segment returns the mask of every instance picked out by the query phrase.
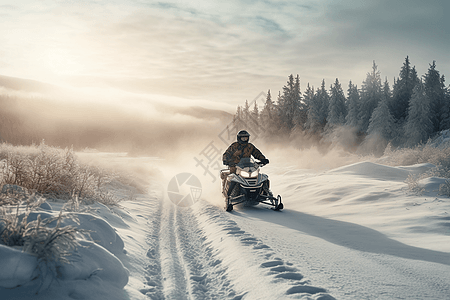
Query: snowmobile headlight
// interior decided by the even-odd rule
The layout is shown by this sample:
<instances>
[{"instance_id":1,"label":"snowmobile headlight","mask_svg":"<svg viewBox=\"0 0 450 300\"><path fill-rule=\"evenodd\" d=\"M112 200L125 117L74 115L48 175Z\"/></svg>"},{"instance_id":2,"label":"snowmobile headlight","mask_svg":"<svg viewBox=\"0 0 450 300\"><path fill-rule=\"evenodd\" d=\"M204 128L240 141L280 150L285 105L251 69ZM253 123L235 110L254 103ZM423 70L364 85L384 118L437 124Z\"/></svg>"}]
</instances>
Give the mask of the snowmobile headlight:
<instances>
[{"instance_id":1,"label":"snowmobile headlight","mask_svg":"<svg viewBox=\"0 0 450 300\"><path fill-rule=\"evenodd\" d=\"M245 178L247 178L251 177L251 173L241 170L240 173L241 176Z\"/></svg>"},{"instance_id":2,"label":"snowmobile headlight","mask_svg":"<svg viewBox=\"0 0 450 300\"><path fill-rule=\"evenodd\" d=\"M255 172L250 173L250 177L257 177L258 175L258 171L253 171Z\"/></svg>"},{"instance_id":3,"label":"snowmobile headlight","mask_svg":"<svg viewBox=\"0 0 450 300\"><path fill-rule=\"evenodd\" d=\"M245 178L248 178L257 177L258 173L258 171L250 172L245 171L241 170L240 173L241 176Z\"/></svg>"}]
</instances>

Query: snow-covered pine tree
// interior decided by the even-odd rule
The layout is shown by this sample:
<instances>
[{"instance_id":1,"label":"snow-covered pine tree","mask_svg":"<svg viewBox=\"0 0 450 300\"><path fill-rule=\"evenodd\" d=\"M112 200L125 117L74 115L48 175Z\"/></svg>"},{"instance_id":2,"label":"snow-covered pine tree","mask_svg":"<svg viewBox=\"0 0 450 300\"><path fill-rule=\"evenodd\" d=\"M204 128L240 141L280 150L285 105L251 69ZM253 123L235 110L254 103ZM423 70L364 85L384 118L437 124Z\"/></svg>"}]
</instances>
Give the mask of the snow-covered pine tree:
<instances>
[{"instance_id":1,"label":"snow-covered pine tree","mask_svg":"<svg viewBox=\"0 0 450 300\"><path fill-rule=\"evenodd\" d=\"M382 87L382 101L386 101L386 103L388 106L391 115L394 119L395 124L392 129L391 140L391 144L394 145L400 144L402 143L403 135L403 129L404 129L402 125L400 126L395 122L395 118L392 112L392 108L390 104L392 104L392 91L389 84L387 77L386 76L384 83Z\"/></svg>"},{"instance_id":2,"label":"snow-covered pine tree","mask_svg":"<svg viewBox=\"0 0 450 300\"><path fill-rule=\"evenodd\" d=\"M372 72L368 73L366 79L363 83L360 94L361 100L360 121L361 119L361 131L366 132L368 128L370 119L375 109L380 101L382 97L380 72L378 70L374 60L372 68Z\"/></svg>"},{"instance_id":3,"label":"snow-covered pine tree","mask_svg":"<svg viewBox=\"0 0 450 300\"><path fill-rule=\"evenodd\" d=\"M263 127L266 128L266 125L271 118L273 111L273 106L274 104L272 100L270 89L269 89L267 93L266 100L263 108L260 114L260 119Z\"/></svg>"},{"instance_id":4,"label":"snow-covered pine tree","mask_svg":"<svg viewBox=\"0 0 450 300\"><path fill-rule=\"evenodd\" d=\"M320 104L317 100L316 94L314 93L314 89L312 89L312 95L308 95L308 105L307 118L305 126L306 130L311 134L317 134L321 131L320 120Z\"/></svg>"},{"instance_id":5,"label":"snow-covered pine tree","mask_svg":"<svg viewBox=\"0 0 450 300\"><path fill-rule=\"evenodd\" d=\"M242 107L240 106L238 106L236 112L236 113L233 118L233 124L237 131L241 130L246 129L246 123L244 120Z\"/></svg>"},{"instance_id":6,"label":"snow-covered pine tree","mask_svg":"<svg viewBox=\"0 0 450 300\"><path fill-rule=\"evenodd\" d=\"M327 125L330 128L334 128L341 125L344 125L347 112L346 101L344 93L340 83L339 82L338 78L336 78L334 85L331 86L330 93L328 112Z\"/></svg>"},{"instance_id":7,"label":"snow-covered pine tree","mask_svg":"<svg viewBox=\"0 0 450 300\"><path fill-rule=\"evenodd\" d=\"M395 121L389 109L388 104L388 99L384 96L376 108L373 112L372 116L371 116L367 132L370 139L370 136L378 135L387 141L391 140L395 131L394 129L395 125Z\"/></svg>"},{"instance_id":8,"label":"snow-covered pine tree","mask_svg":"<svg viewBox=\"0 0 450 300\"><path fill-rule=\"evenodd\" d=\"M244 123L248 123L250 118L250 107L247 99L245 102L244 108L243 106L242 111L242 119Z\"/></svg>"},{"instance_id":9,"label":"snow-covered pine tree","mask_svg":"<svg viewBox=\"0 0 450 300\"><path fill-rule=\"evenodd\" d=\"M419 82L414 89L409 105L407 119L405 124L404 129L406 140L407 145L412 146L416 145L421 142L426 142L430 136L433 131L433 124L431 119L431 115L430 102L428 97L425 92L424 83Z\"/></svg>"},{"instance_id":10,"label":"snow-covered pine tree","mask_svg":"<svg viewBox=\"0 0 450 300\"><path fill-rule=\"evenodd\" d=\"M369 122L367 133L368 133L363 143L363 147L364 147L371 152L377 155L382 155L385 150L387 145L394 135L395 131L395 121L389 109L388 102L388 98L384 94L382 98L373 112Z\"/></svg>"},{"instance_id":11,"label":"snow-covered pine tree","mask_svg":"<svg viewBox=\"0 0 450 300\"><path fill-rule=\"evenodd\" d=\"M444 111L442 114L442 118L440 127L444 130L449 129L450 129L450 85L445 89L444 100ZM442 76L442 80L444 81L444 76Z\"/></svg>"},{"instance_id":12,"label":"snow-covered pine tree","mask_svg":"<svg viewBox=\"0 0 450 300\"><path fill-rule=\"evenodd\" d=\"M261 130L260 123L260 116L259 109L256 101L254 104L253 110L250 113L250 117L249 124L248 124L252 130L259 134Z\"/></svg>"},{"instance_id":13,"label":"snow-covered pine tree","mask_svg":"<svg viewBox=\"0 0 450 300\"><path fill-rule=\"evenodd\" d=\"M298 104L298 108L295 113L294 118L294 128L298 131L304 131L307 118L307 105L303 99L302 98L300 88L300 79L298 73L295 80L295 83L294 94L297 99Z\"/></svg>"},{"instance_id":14,"label":"snow-covered pine tree","mask_svg":"<svg viewBox=\"0 0 450 300\"><path fill-rule=\"evenodd\" d=\"M360 113L360 97L359 92L356 85L354 85L350 80L349 84L347 100L348 106L348 113L346 117L346 125L356 129L358 132L360 128L360 121L359 117Z\"/></svg>"},{"instance_id":15,"label":"snow-covered pine tree","mask_svg":"<svg viewBox=\"0 0 450 300\"><path fill-rule=\"evenodd\" d=\"M318 88L315 94L311 95L308 100L309 108L307 114L306 128L310 134L320 134L323 132L326 122L328 111L329 97L325 88L325 82L326 81L322 80L321 88ZM314 93L314 91L311 92Z\"/></svg>"},{"instance_id":16,"label":"snow-covered pine tree","mask_svg":"<svg viewBox=\"0 0 450 300\"><path fill-rule=\"evenodd\" d=\"M445 86L445 81L444 77L441 77L439 73L436 69L436 64L434 60L424 77L424 86L425 92L430 102L431 117L433 124L433 131L436 132L446 129L443 121L446 117L448 113L449 108L445 100L446 93Z\"/></svg>"},{"instance_id":17,"label":"snow-covered pine tree","mask_svg":"<svg viewBox=\"0 0 450 300\"><path fill-rule=\"evenodd\" d=\"M392 101L392 91L391 91L389 83L387 78L386 76L385 81L382 87L382 91L383 97L382 99L386 99L388 106Z\"/></svg>"},{"instance_id":18,"label":"snow-covered pine tree","mask_svg":"<svg viewBox=\"0 0 450 300\"><path fill-rule=\"evenodd\" d=\"M291 95L294 88L294 78L292 73L288 78L287 85L283 86L282 90L284 91L280 94L277 100L277 108L279 119L284 131L289 132L293 125L293 112L290 106L291 102Z\"/></svg>"},{"instance_id":19,"label":"snow-covered pine tree","mask_svg":"<svg viewBox=\"0 0 450 300\"><path fill-rule=\"evenodd\" d=\"M390 107L393 115L398 124L403 124L406 120L409 103L415 86L419 81L415 67L411 67L408 55L399 73L399 78L395 82L393 88L393 95Z\"/></svg>"},{"instance_id":20,"label":"snow-covered pine tree","mask_svg":"<svg viewBox=\"0 0 450 300\"><path fill-rule=\"evenodd\" d=\"M286 133L288 133L294 128L295 124L295 116L297 116L301 105L300 100L301 100L300 87L299 77L298 74L295 80L292 73L288 78L287 84L283 88L283 94L278 99L277 107L278 109L278 114L280 122Z\"/></svg>"},{"instance_id":21,"label":"snow-covered pine tree","mask_svg":"<svg viewBox=\"0 0 450 300\"><path fill-rule=\"evenodd\" d=\"M314 109L315 102L314 91L314 87L311 87L309 83L308 83L306 89L304 93L303 98L305 104L306 112L306 118L304 126L304 129L309 131L311 128L311 120L315 118L312 118L312 109Z\"/></svg>"},{"instance_id":22,"label":"snow-covered pine tree","mask_svg":"<svg viewBox=\"0 0 450 300\"><path fill-rule=\"evenodd\" d=\"M328 116L329 100L329 95L325 87L325 81L323 78L322 82L321 87L317 92L316 96L320 105L320 112L319 110L320 117L319 121L322 123L324 128L326 124Z\"/></svg>"},{"instance_id":23,"label":"snow-covered pine tree","mask_svg":"<svg viewBox=\"0 0 450 300\"><path fill-rule=\"evenodd\" d=\"M309 110L309 108L314 100L314 87L311 87L309 83L308 84L303 96L303 101L306 109Z\"/></svg>"},{"instance_id":24,"label":"snow-covered pine tree","mask_svg":"<svg viewBox=\"0 0 450 300\"><path fill-rule=\"evenodd\" d=\"M270 137L275 134L277 130L276 111L275 105L272 99L271 93L269 88L267 95L265 103L263 108L260 114L260 117L261 125L264 130L263 136L268 137Z\"/></svg>"}]
</instances>

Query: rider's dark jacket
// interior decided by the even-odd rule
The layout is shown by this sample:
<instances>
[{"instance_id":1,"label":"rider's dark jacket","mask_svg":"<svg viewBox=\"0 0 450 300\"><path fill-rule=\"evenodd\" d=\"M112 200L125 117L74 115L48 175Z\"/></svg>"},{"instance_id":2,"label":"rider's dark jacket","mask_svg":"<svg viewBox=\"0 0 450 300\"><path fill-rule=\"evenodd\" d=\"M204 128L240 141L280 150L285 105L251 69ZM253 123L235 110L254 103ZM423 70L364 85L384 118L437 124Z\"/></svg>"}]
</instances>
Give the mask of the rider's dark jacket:
<instances>
[{"instance_id":1,"label":"rider's dark jacket","mask_svg":"<svg viewBox=\"0 0 450 300\"><path fill-rule=\"evenodd\" d=\"M223 162L231 167L233 167L238 164L241 158L248 158L251 156L259 160L265 159L265 157L253 144L249 143L245 143L233 142L228 148L223 155Z\"/></svg>"}]
</instances>

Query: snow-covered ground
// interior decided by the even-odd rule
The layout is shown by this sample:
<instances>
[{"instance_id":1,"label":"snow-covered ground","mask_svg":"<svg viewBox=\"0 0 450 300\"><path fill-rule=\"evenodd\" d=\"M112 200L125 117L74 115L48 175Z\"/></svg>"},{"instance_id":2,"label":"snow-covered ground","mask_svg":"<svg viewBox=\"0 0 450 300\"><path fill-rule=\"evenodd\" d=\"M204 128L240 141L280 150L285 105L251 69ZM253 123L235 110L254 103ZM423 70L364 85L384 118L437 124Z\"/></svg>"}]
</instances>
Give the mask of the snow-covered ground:
<instances>
[{"instance_id":1,"label":"snow-covered ground","mask_svg":"<svg viewBox=\"0 0 450 300\"><path fill-rule=\"evenodd\" d=\"M323 299L450 299L450 199L435 192L445 180L440 178L427 178L419 183L425 190L420 196L410 192L405 181L410 173L420 174L433 166L426 164L403 167L389 167L371 162L361 162L326 171L316 171L277 167L276 160L262 170L270 176L273 193L283 195L285 210L278 212L262 207L236 207L230 214L224 211L219 194L205 192L201 200L189 207L178 207L167 198L167 182L154 180L147 194L134 195L133 199L122 202L122 207L113 210L97 204L89 214L80 214L83 228L94 230L93 241L85 241L77 254L73 256L71 265L65 265L53 283L34 279L36 263L34 258L18 250L0 246L0 299ZM57 213L58 205L51 203L53 210L46 213ZM142 165L150 165L151 161L143 158Z\"/></svg>"}]
</instances>

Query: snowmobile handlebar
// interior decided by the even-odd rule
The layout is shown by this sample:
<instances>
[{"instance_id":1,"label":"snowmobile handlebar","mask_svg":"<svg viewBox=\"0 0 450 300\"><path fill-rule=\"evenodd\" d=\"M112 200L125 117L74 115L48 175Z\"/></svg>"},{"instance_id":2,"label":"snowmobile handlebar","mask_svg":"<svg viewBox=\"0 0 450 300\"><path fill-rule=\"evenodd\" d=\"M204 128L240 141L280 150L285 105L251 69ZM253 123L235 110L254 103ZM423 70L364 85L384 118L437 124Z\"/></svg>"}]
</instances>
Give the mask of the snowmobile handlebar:
<instances>
[{"instance_id":1,"label":"snowmobile handlebar","mask_svg":"<svg viewBox=\"0 0 450 300\"><path fill-rule=\"evenodd\" d=\"M263 166L268 164L269 162L269 160L267 159L262 159L258 162L255 162L262 167Z\"/></svg>"},{"instance_id":2,"label":"snowmobile handlebar","mask_svg":"<svg viewBox=\"0 0 450 300\"><path fill-rule=\"evenodd\" d=\"M265 165L269 163L260 162L262 161L256 162L255 160L255 163L259 165L261 167L265 166Z\"/></svg>"},{"instance_id":3,"label":"snowmobile handlebar","mask_svg":"<svg viewBox=\"0 0 450 300\"><path fill-rule=\"evenodd\" d=\"M264 159L259 161L253 160L253 163L257 164L260 167L262 167L268 164L269 162L269 160L268 159ZM234 167L238 165L238 164L231 163L228 161L223 161L223 164L229 167Z\"/></svg>"}]
</instances>

